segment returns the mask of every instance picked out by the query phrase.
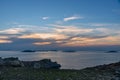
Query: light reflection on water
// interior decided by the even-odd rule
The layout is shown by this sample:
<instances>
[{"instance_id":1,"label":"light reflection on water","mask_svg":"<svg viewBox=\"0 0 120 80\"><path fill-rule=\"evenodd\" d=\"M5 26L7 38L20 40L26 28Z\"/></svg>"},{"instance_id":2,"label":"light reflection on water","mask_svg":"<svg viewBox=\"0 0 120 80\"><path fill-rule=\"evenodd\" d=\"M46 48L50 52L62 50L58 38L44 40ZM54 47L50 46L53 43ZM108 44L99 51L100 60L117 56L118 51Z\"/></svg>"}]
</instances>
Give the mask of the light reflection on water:
<instances>
[{"instance_id":1,"label":"light reflection on water","mask_svg":"<svg viewBox=\"0 0 120 80\"><path fill-rule=\"evenodd\" d=\"M73 52L67 53L69 52L33 52L27 53L29 52L12 51L0 51L0 56L3 57L19 57L20 60L31 61L35 60L39 60L47 58L53 60L51 61L55 61L62 65L62 68L67 69L81 69L87 67L95 66L97 65L106 64L114 62L116 62L120 61L120 52L118 53L106 53L103 51L85 51Z\"/></svg>"}]
</instances>

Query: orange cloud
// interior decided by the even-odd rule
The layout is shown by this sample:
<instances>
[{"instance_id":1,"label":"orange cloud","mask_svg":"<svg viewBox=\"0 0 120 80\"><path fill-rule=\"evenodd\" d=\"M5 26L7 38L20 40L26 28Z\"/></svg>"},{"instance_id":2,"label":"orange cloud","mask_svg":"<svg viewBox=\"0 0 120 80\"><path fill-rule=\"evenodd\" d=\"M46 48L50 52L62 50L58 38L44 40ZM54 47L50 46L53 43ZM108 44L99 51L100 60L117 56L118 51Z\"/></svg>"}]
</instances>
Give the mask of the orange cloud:
<instances>
[{"instance_id":1,"label":"orange cloud","mask_svg":"<svg viewBox=\"0 0 120 80\"><path fill-rule=\"evenodd\" d=\"M10 37L6 36L0 36L0 39L8 39Z\"/></svg>"},{"instance_id":2,"label":"orange cloud","mask_svg":"<svg viewBox=\"0 0 120 80\"><path fill-rule=\"evenodd\" d=\"M37 45L43 45L54 44L54 43L58 45L59 44L61 46L86 46L103 45L120 45L120 34L119 30L116 30L108 28L102 28L104 27L98 28L82 28L75 26L67 26L55 25L54 24L52 28L46 27L47 28L40 27L42 28L31 26L30 28L26 27L23 26L25 25L20 25L24 27L17 28L13 28L2 30L0 30L0 34L3 34L1 35L0 36L0 43L10 43L15 40L7 40L10 39L16 38L29 39L41 39L46 41L46 40L49 42L36 42L32 44ZM51 42L56 41L53 43ZM22 34L19 34L20 33Z\"/></svg>"},{"instance_id":3,"label":"orange cloud","mask_svg":"<svg viewBox=\"0 0 120 80\"><path fill-rule=\"evenodd\" d=\"M36 45L48 45L52 43L50 42L36 42L32 44Z\"/></svg>"},{"instance_id":4,"label":"orange cloud","mask_svg":"<svg viewBox=\"0 0 120 80\"><path fill-rule=\"evenodd\" d=\"M52 39L56 40L65 39L69 37L67 36L62 34L58 34L48 33L37 33L33 34L28 34L17 37L20 38L25 38L38 39Z\"/></svg>"},{"instance_id":5,"label":"orange cloud","mask_svg":"<svg viewBox=\"0 0 120 80\"><path fill-rule=\"evenodd\" d=\"M59 26L53 30L57 31L55 32L58 33L62 33L66 34L70 33L74 34L72 33L76 34L79 34L88 33L93 31L93 29L89 29L79 28L72 26L65 27L63 26Z\"/></svg>"},{"instance_id":6,"label":"orange cloud","mask_svg":"<svg viewBox=\"0 0 120 80\"><path fill-rule=\"evenodd\" d=\"M76 37L69 40L65 43L61 44L61 46L95 46L98 45L96 46L101 45L120 45L120 41L119 43L120 39L120 37L116 36L112 36L114 37L111 36L110 37L100 38L84 38Z\"/></svg>"},{"instance_id":7,"label":"orange cloud","mask_svg":"<svg viewBox=\"0 0 120 80\"><path fill-rule=\"evenodd\" d=\"M0 40L0 43L12 43L12 41L8 40Z\"/></svg>"},{"instance_id":8,"label":"orange cloud","mask_svg":"<svg viewBox=\"0 0 120 80\"><path fill-rule=\"evenodd\" d=\"M9 28L11 29L1 30L0 29L0 33L5 34L18 34L25 31L24 29L20 28Z\"/></svg>"}]
</instances>

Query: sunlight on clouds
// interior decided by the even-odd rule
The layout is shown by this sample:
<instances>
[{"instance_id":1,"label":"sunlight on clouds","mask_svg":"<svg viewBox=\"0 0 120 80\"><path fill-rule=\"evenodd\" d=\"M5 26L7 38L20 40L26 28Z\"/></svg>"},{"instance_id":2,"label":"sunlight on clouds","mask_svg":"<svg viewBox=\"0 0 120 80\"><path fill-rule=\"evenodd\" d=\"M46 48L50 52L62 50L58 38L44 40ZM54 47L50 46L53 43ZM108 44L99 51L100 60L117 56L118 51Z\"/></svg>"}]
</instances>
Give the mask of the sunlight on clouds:
<instances>
[{"instance_id":1,"label":"sunlight on clouds","mask_svg":"<svg viewBox=\"0 0 120 80\"><path fill-rule=\"evenodd\" d=\"M70 46L68 47L75 46L85 46L86 44L86 43L79 41L69 41L60 45L61 46Z\"/></svg>"},{"instance_id":2,"label":"sunlight on clouds","mask_svg":"<svg viewBox=\"0 0 120 80\"><path fill-rule=\"evenodd\" d=\"M9 39L9 36L1 36L0 34L0 43L12 43L12 41L10 40L6 40Z\"/></svg>"},{"instance_id":3,"label":"sunlight on clouds","mask_svg":"<svg viewBox=\"0 0 120 80\"><path fill-rule=\"evenodd\" d=\"M54 29L57 33L68 34L73 35L80 34L89 33L93 31L93 29L78 28L73 26L68 26L70 27L58 27Z\"/></svg>"},{"instance_id":4,"label":"sunlight on clouds","mask_svg":"<svg viewBox=\"0 0 120 80\"><path fill-rule=\"evenodd\" d=\"M8 39L10 37L6 36L0 36L0 39Z\"/></svg>"},{"instance_id":5,"label":"sunlight on clouds","mask_svg":"<svg viewBox=\"0 0 120 80\"><path fill-rule=\"evenodd\" d=\"M11 29L0 30L0 33L3 34L18 34L25 31L24 29L20 28L9 28Z\"/></svg>"},{"instance_id":6,"label":"sunlight on clouds","mask_svg":"<svg viewBox=\"0 0 120 80\"><path fill-rule=\"evenodd\" d=\"M94 42L95 41L97 40L95 39L85 37L83 38L79 37L75 37L73 38L72 38L65 43L60 45L63 46L88 46L89 44Z\"/></svg>"},{"instance_id":7,"label":"sunlight on clouds","mask_svg":"<svg viewBox=\"0 0 120 80\"><path fill-rule=\"evenodd\" d=\"M36 42L32 44L36 45L48 45L52 43L50 42Z\"/></svg>"},{"instance_id":8,"label":"sunlight on clouds","mask_svg":"<svg viewBox=\"0 0 120 80\"><path fill-rule=\"evenodd\" d=\"M53 39L56 40L65 39L69 36L66 36L62 34L58 34L44 33L37 33L33 34L29 34L20 36L17 38L25 38L38 39Z\"/></svg>"},{"instance_id":9,"label":"sunlight on clouds","mask_svg":"<svg viewBox=\"0 0 120 80\"><path fill-rule=\"evenodd\" d=\"M0 30L0 35L1 33L0 37L1 41L0 43L10 43L15 40L11 40L13 39L33 39L31 40L37 39L37 40L39 39L44 41L46 42L35 42L32 44L37 45L46 45L51 44L49 45L55 44L57 46L92 46L99 45L97 46L102 45L120 45L120 37L119 39L120 35L120 34L119 30L115 30L115 29L101 27L97 28L86 28L78 26L70 25L66 26L62 25L64 26L58 25L54 25L51 27L46 27L34 26L22 25L21 27L17 28L11 28L3 30ZM8 40L5 39L10 39Z\"/></svg>"},{"instance_id":10,"label":"sunlight on clouds","mask_svg":"<svg viewBox=\"0 0 120 80\"><path fill-rule=\"evenodd\" d=\"M58 43L63 43L63 41L61 40L58 40L54 42Z\"/></svg>"},{"instance_id":11,"label":"sunlight on clouds","mask_svg":"<svg viewBox=\"0 0 120 80\"><path fill-rule=\"evenodd\" d=\"M93 46L106 45L120 45L120 44L119 40L120 42L120 37L116 36L112 36L114 37L111 36L110 37L98 38L84 38L76 37L69 40L65 43L60 45L63 46Z\"/></svg>"},{"instance_id":12,"label":"sunlight on clouds","mask_svg":"<svg viewBox=\"0 0 120 80\"><path fill-rule=\"evenodd\" d=\"M0 43L12 43L12 41L10 40L4 40L0 39Z\"/></svg>"},{"instance_id":13,"label":"sunlight on clouds","mask_svg":"<svg viewBox=\"0 0 120 80\"><path fill-rule=\"evenodd\" d=\"M113 34L113 30L114 32L115 34L117 30L112 29L112 30L107 28L96 28L95 31L104 33L105 34L109 34L107 35L112 34Z\"/></svg>"},{"instance_id":14,"label":"sunlight on clouds","mask_svg":"<svg viewBox=\"0 0 120 80\"><path fill-rule=\"evenodd\" d=\"M113 44L111 45L115 44L120 45L120 41L119 43L120 39L120 36L111 36L104 38L97 41L97 42L106 44L110 45Z\"/></svg>"},{"instance_id":15,"label":"sunlight on clouds","mask_svg":"<svg viewBox=\"0 0 120 80\"><path fill-rule=\"evenodd\" d=\"M84 37L86 38L77 37L73 37L75 38L70 39L70 41L95 41L95 39Z\"/></svg>"}]
</instances>

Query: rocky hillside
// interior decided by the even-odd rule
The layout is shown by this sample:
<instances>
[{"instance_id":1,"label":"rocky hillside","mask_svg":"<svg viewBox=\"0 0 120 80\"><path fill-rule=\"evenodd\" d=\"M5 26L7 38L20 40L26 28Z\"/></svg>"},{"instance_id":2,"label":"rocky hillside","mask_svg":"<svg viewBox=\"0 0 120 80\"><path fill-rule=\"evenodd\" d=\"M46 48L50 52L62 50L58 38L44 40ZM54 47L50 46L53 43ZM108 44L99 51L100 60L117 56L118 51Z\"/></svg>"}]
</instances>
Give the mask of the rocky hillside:
<instances>
[{"instance_id":1,"label":"rocky hillside","mask_svg":"<svg viewBox=\"0 0 120 80\"><path fill-rule=\"evenodd\" d=\"M0 56L0 66L3 67L21 67L34 68L42 68L43 70L43 68L47 69L50 68L48 69L54 68L58 69L62 66L56 62L53 62L49 59L45 59L37 61L21 61L17 58L12 57L6 58L1 58Z\"/></svg>"},{"instance_id":2,"label":"rocky hillside","mask_svg":"<svg viewBox=\"0 0 120 80\"><path fill-rule=\"evenodd\" d=\"M120 80L120 62L104 65L100 65L95 67L91 67L80 70L68 70L70 69L66 70L62 69L48 68L49 67L45 68L39 68L46 65L43 65L41 66L42 63L48 63L46 64L50 63L51 65L51 60L47 59L45 59L45 60L29 62L21 62L24 63L20 66L1 66L0 69L0 80ZM33 68L33 65L35 63L37 64L35 64ZM25 67L20 67L22 66L27 66ZM56 64L55 62L54 64ZM6 62L6 59L5 60Z\"/></svg>"}]
</instances>

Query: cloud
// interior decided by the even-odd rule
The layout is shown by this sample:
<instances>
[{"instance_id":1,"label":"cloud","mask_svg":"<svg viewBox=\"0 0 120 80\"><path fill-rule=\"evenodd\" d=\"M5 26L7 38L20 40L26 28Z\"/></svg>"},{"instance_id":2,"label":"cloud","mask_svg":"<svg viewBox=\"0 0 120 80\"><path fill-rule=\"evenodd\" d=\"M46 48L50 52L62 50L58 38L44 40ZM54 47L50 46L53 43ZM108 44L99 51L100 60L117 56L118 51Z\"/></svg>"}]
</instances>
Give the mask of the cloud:
<instances>
[{"instance_id":1,"label":"cloud","mask_svg":"<svg viewBox=\"0 0 120 80\"><path fill-rule=\"evenodd\" d=\"M64 21L67 21L79 19L83 19L85 17L75 16L70 16L72 17L68 17L64 18Z\"/></svg>"},{"instance_id":2,"label":"cloud","mask_svg":"<svg viewBox=\"0 0 120 80\"><path fill-rule=\"evenodd\" d=\"M97 23L92 23L91 26L101 27L106 26L110 25L109 24Z\"/></svg>"},{"instance_id":3,"label":"cloud","mask_svg":"<svg viewBox=\"0 0 120 80\"><path fill-rule=\"evenodd\" d=\"M17 38L30 39L44 39L42 40L49 39L58 40L63 39L67 39L65 38L69 37L63 34L57 34L53 33L55 34L51 33L35 33L31 34L28 34L20 36Z\"/></svg>"},{"instance_id":4,"label":"cloud","mask_svg":"<svg viewBox=\"0 0 120 80\"><path fill-rule=\"evenodd\" d=\"M93 31L93 29L81 28L80 28L73 26L59 26L53 29L57 32L55 33L59 33L63 34L61 33L72 36L75 35L81 34L85 34L89 33Z\"/></svg>"},{"instance_id":5,"label":"cloud","mask_svg":"<svg viewBox=\"0 0 120 80\"><path fill-rule=\"evenodd\" d=\"M120 41L119 43L120 38L117 36L112 36L114 37L111 36L107 36L109 37L97 38L90 38L84 37L86 38L79 37L75 37L69 40L65 43L61 43L61 46L75 46L73 47L78 46L94 46L107 45L120 45Z\"/></svg>"},{"instance_id":6,"label":"cloud","mask_svg":"<svg viewBox=\"0 0 120 80\"><path fill-rule=\"evenodd\" d=\"M117 30L115 29L102 27L98 27L96 28L90 27L88 28L79 26L71 25L50 25L53 27L47 27L35 26L23 25L19 25L19 26L15 28L11 28L2 30L0 30L0 38L1 42L0 43L11 43L12 41L12 45L16 40L19 41L15 44L18 44L19 42L24 43L20 41L23 40L33 40L27 44L28 41L26 41L25 45L29 45L30 43L35 46L35 45L39 46L44 45L46 46L55 45L56 47L61 46L69 46L67 47L74 46L86 46L103 45L114 45L112 44L120 45L120 33L118 28ZM13 36L15 37L10 37Z\"/></svg>"},{"instance_id":7,"label":"cloud","mask_svg":"<svg viewBox=\"0 0 120 80\"><path fill-rule=\"evenodd\" d=\"M8 39L10 37L6 36L0 36L0 39Z\"/></svg>"},{"instance_id":8,"label":"cloud","mask_svg":"<svg viewBox=\"0 0 120 80\"><path fill-rule=\"evenodd\" d=\"M10 40L0 39L0 44L3 43L12 43L12 41Z\"/></svg>"},{"instance_id":9,"label":"cloud","mask_svg":"<svg viewBox=\"0 0 120 80\"><path fill-rule=\"evenodd\" d=\"M101 45L113 45L117 44L115 45L120 45L120 41L119 43L120 37L119 39L120 33L118 28L118 30L114 29L101 27L102 28L82 28L74 26L65 26L55 25L56 27L55 29L56 33L64 34L65 35L69 35L69 38L65 39L67 40L62 40L56 41L57 44L58 42L60 46L93 46L98 45L96 46Z\"/></svg>"},{"instance_id":10,"label":"cloud","mask_svg":"<svg viewBox=\"0 0 120 80\"><path fill-rule=\"evenodd\" d=\"M89 23L85 25L89 26L100 27L114 27L112 26L116 27L119 27L120 25L120 24L110 23Z\"/></svg>"},{"instance_id":11,"label":"cloud","mask_svg":"<svg viewBox=\"0 0 120 80\"><path fill-rule=\"evenodd\" d=\"M50 27L42 26L30 25L18 25L17 27L25 30L25 33L39 33L39 32L43 33L52 32L53 29Z\"/></svg>"},{"instance_id":12,"label":"cloud","mask_svg":"<svg viewBox=\"0 0 120 80\"><path fill-rule=\"evenodd\" d=\"M49 17L42 17L43 20L45 20L49 19Z\"/></svg>"},{"instance_id":13,"label":"cloud","mask_svg":"<svg viewBox=\"0 0 120 80\"><path fill-rule=\"evenodd\" d=\"M63 21L57 21L54 23L59 24L63 24Z\"/></svg>"},{"instance_id":14,"label":"cloud","mask_svg":"<svg viewBox=\"0 0 120 80\"><path fill-rule=\"evenodd\" d=\"M36 42L32 44L36 45L48 45L52 43L50 42Z\"/></svg>"},{"instance_id":15,"label":"cloud","mask_svg":"<svg viewBox=\"0 0 120 80\"><path fill-rule=\"evenodd\" d=\"M11 29L0 30L0 33L3 34L21 34L19 33L26 31L24 29L20 28L9 28Z\"/></svg>"}]
</instances>

